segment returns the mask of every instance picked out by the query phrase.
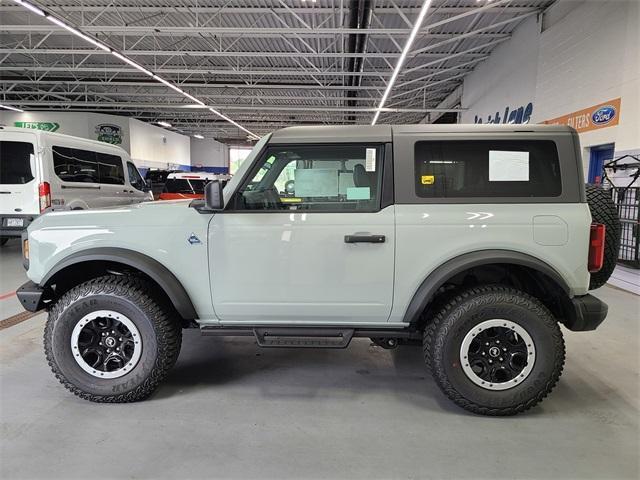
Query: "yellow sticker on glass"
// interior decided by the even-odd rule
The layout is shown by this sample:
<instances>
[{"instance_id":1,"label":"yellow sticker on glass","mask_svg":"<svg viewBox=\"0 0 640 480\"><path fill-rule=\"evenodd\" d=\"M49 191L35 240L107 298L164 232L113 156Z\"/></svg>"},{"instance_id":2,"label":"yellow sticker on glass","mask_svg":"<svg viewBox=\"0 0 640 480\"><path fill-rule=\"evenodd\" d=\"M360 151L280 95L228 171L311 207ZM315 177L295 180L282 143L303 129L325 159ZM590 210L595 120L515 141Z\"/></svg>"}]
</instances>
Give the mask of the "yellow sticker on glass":
<instances>
[{"instance_id":1,"label":"yellow sticker on glass","mask_svg":"<svg viewBox=\"0 0 640 480\"><path fill-rule=\"evenodd\" d=\"M434 184L435 179L434 175L422 175L421 178L421 183L424 185L430 185Z\"/></svg>"}]
</instances>

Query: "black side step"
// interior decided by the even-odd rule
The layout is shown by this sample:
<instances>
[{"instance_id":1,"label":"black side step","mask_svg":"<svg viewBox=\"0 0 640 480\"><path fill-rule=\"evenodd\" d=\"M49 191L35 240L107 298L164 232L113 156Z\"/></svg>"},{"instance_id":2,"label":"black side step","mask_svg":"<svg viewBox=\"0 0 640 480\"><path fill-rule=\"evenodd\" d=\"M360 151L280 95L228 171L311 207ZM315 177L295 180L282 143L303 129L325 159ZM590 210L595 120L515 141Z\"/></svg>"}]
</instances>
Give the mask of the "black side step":
<instances>
[{"instance_id":1,"label":"black side step","mask_svg":"<svg viewBox=\"0 0 640 480\"><path fill-rule=\"evenodd\" d=\"M349 345L354 333L354 329L344 328L340 329L336 328L314 328L266 327L252 329L259 347L290 347L313 348L345 348Z\"/></svg>"}]
</instances>

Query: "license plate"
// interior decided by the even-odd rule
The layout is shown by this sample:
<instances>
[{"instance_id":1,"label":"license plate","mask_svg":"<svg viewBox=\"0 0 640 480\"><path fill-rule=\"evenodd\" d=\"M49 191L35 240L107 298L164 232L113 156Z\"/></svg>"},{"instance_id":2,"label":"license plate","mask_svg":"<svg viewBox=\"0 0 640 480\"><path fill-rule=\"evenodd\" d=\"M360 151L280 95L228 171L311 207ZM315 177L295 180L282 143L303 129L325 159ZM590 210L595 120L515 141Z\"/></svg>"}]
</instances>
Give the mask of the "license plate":
<instances>
[{"instance_id":1,"label":"license plate","mask_svg":"<svg viewBox=\"0 0 640 480\"><path fill-rule=\"evenodd\" d=\"M24 221L23 219L19 218L7 218L6 221L6 226L9 227L23 227Z\"/></svg>"}]
</instances>

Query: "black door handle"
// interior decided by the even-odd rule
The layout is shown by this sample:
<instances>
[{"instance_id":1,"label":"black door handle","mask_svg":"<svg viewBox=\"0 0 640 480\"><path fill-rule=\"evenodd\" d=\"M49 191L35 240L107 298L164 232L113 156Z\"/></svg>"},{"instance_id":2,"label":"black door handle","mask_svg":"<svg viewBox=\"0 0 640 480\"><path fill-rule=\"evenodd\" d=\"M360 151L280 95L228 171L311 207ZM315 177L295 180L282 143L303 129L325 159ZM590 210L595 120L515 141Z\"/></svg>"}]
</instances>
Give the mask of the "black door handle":
<instances>
[{"instance_id":1,"label":"black door handle","mask_svg":"<svg viewBox=\"0 0 640 480\"><path fill-rule=\"evenodd\" d=\"M384 243L386 239L385 235L364 235L355 234L351 235L344 235L344 243Z\"/></svg>"}]
</instances>

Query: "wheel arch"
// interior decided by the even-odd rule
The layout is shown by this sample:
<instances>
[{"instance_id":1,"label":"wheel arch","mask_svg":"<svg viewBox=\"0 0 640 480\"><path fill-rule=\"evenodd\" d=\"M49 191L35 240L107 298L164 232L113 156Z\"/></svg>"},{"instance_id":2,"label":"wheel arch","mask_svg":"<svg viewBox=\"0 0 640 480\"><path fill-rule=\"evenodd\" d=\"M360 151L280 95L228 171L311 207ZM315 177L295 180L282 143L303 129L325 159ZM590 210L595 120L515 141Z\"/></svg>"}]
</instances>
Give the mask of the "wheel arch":
<instances>
[{"instance_id":1,"label":"wheel arch","mask_svg":"<svg viewBox=\"0 0 640 480\"><path fill-rule=\"evenodd\" d=\"M87 249L70 255L59 262L43 277L39 284L44 288L48 288L62 280L65 273L72 274L79 271L83 271L82 282L93 277L92 273L102 269L108 271L110 267L121 266L135 270L145 275L161 288L163 292L183 319L190 320L198 318L197 313L189 296L181 283L170 270L153 258L135 251L122 248L103 247ZM67 285L76 286L78 282L64 281Z\"/></svg>"},{"instance_id":2,"label":"wheel arch","mask_svg":"<svg viewBox=\"0 0 640 480\"><path fill-rule=\"evenodd\" d=\"M456 276L480 267L488 267L496 265L517 267L538 273L543 278L566 295L560 295L561 299L555 313L563 315L566 307L564 299L568 299L570 295L570 287L560 274L552 267L542 260L524 253L505 250L483 250L464 254L449 260L432 271L422 282L415 292L405 311L403 321L412 325L417 325L429 304L433 302L441 288Z\"/></svg>"}]
</instances>

